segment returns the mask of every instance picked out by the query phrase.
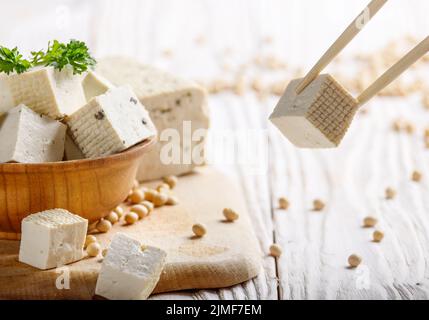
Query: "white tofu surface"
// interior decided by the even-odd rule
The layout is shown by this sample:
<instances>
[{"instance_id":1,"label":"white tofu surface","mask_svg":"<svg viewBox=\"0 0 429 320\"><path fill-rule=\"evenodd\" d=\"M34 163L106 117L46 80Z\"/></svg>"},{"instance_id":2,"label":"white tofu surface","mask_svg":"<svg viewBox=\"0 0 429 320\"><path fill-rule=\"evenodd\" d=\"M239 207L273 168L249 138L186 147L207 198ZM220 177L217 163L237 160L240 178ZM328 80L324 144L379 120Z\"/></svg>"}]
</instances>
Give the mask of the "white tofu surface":
<instances>
[{"instance_id":1,"label":"white tofu surface","mask_svg":"<svg viewBox=\"0 0 429 320\"><path fill-rule=\"evenodd\" d=\"M282 97L277 105L270 118L272 122L295 146L303 148L333 148L338 146L345 135L351 123L358 108L358 104L355 98L350 95L333 77L328 74L324 74L319 76L311 83L298 95L296 89L302 79L298 79L291 81Z\"/></svg>"},{"instance_id":2,"label":"white tofu surface","mask_svg":"<svg viewBox=\"0 0 429 320\"><path fill-rule=\"evenodd\" d=\"M39 115L24 105L19 105L0 117L0 163L12 162L29 163L40 163L61 161L63 157L66 126L58 121Z\"/></svg>"},{"instance_id":3,"label":"white tofu surface","mask_svg":"<svg viewBox=\"0 0 429 320\"><path fill-rule=\"evenodd\" d=\"M113 238L103 262L96 285L96 294L111 300L135 300L146 299L154 289L158 281L165 263L166 253L162 250L154 247L148 246L142 249L142 244L138 241L122 233L117 233Z\"/></svg>"},{"instance_id":4,"label":"white tofu surface","mask_svg":"<svg viewBox=\"0 0 429 320\"><path fill-rule=\"evenodd\" d=\"M19 257L19 261L43 270L59 267L79 260L83 258L83 250L88 224L87 220L64 209L53 209L30 215L23 219L22 224L22 230Z\"/></svg>"},{"instance_id":5,"label":"white tofu surface","mask_svg":"<svg viewBox=\"0 0 429 320\"><path fill-rule=\"evenodd\" d=\"M188 138L183 136L184 128L184 123L191 124L191 134L197 131L201 131L209 128L209 114L206 91L202 87L195 83L147 65L142 64L135 60L127 57L111 57L99 60L96 71L115 85L122 85L129 84L141 102L149 112L151 118L157 129L160 136L164 130L173 129L179 133L181 142ZM160 155L164 147L168 148L176 142L170 139L166 141L159 141L141 160L141 164L136 178L141 181L158 179L168 175L180 175L192 171L196 166L201 164L194 161L194 159L172 163L161 162ZM201 141L192 141L188 144L177 143L177 150L181 153L190 152L204 144L206 137L202 137Z\"/></svg>"},{"instance_id":6,"label":"white tofu surface","mask_svg":"<svg viewBox=\"0 0 429 320\"><path fill-rule=\"evenodd\" d=\"M7 77L9 77L5 74L0 73L0 116L4 113L11 109L12 107L16 106L14 103L9 86L7 82Z\"/></svg>"},{"instance_id":7,"label":"white tofu surface","mask_svg":"<svg viewBox=\"0 0 429 320\"><path fill-rule=\"evenodd\" d=\"M100 75L92 71L89 71L85 76L82 82L82 85L84 90L86 101L88 101L93 98L97 96L105 93L110 89L114 87L109 81Z\"/></svg>"},{"instance_id":8,"label":"white tofu surface","mask_svg":"<svg viewBox=\"0 0 429 320\"><path fill-rule=\"evenodd\" d=\"M145 108L139 101L131 89L127 86L112 88L105 93L92 99L82 108L73 114L66 120L70 129L70 133L74 141L82 152L87 158L93 158L105 156L120 152L129 148L151 137L156 136L156 130Z\"/></svg>"},{"instance_id":9,"label":"white tofu surface","mask_svg":"<svg viewBox=\"0 0 429 320\"><path fill-rule=\"evenodd\" d=\"M4 79L3 85L0 84L0 89L4 92L0 95L6 95L8 98L6 103L0 107L4 109L13 107L19 104L24 104L38 113L43 114L55 119L61 118L72 113L85 104L86 102L82 86L82 76L78 75L73 75L72 68L65 68L61 71L57 70L52 67L36 67L24 73L7 75Z\"/></svg>"},{"instance_id":10,"label":"white tofu surface","mask_svg":"<svg viewBox=\"0 0 429 320\"><path fill-rule=\"evenodd\" d=\"M69 134L66 134L64 150L64 160L68 161L75 160L85 159L85 157L81 150L79 148L72 139Z\"/></svg>"}]
</instances>

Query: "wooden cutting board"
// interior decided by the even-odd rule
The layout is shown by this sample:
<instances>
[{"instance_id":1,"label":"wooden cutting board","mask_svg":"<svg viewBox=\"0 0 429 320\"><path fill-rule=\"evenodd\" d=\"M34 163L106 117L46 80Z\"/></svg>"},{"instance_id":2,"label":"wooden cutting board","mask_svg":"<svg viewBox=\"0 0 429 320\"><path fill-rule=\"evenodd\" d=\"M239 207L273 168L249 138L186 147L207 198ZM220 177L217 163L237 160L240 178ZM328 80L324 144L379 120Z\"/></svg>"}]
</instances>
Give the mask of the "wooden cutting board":
<instances>
[{"instance_id":1,"label":"wooden cutting board","mask_svg":"<svg viewBox=\"0 0 429 320\"><path fill-rule=\"evenodd\" d=\"M148 217L131 226L126 226L121 222L117 223L109 233L96 236L105 249L115 232L123 232L147 244L158 246L167 251L167 263L155 291L156 293L190 289L228 287L249 280L257 275L261 267L261 253L250 223L241 195L229 179L209 167L198 169L195 173L179 178L179 182L173 192L180 200L180 205L158 208ZM88 258L67 266L66 273L61 269L42 271L18 262L19 241L5 241L0 241L0 299L92 299L102 258ZM224 222L222 211L225 207L234 208L240 215L240 219L233 223ZM194 223L205 223L208 233L202 238L193 238L191 228ZM57 289L56 285L67 272L70 276L70 289ZM151 183L152 187L158 183Z\"/></svg>"}]
</instances>

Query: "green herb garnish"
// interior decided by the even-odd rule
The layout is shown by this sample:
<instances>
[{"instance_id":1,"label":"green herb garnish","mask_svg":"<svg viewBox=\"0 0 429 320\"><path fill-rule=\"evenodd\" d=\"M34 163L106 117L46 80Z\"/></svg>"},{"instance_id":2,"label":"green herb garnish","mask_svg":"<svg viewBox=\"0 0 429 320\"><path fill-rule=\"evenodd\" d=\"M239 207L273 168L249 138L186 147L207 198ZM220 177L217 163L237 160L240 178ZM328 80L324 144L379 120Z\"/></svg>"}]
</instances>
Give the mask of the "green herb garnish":
<instances>
[{"instance_id":1,"label":"green herb garnish","mask_svg":"<svg viewBox=\"0 0 429 320\"><path fill-rule=\"evenodd\" d=\"M6 72L4 73L9 74L12 72L22 73L26 71L31 67L31 63L27 60L23 59L17 48L9 49L0 45L0 72Z\"/></svg>"},{"instance_id":2,"label":"green herb garnish","mask_svg":"<svg viewBox=\"0 0 429 320\"><path fill-rule=\"evenodd\" d=\"M48 43L48 49L46 53L42 51L32 52L32 64L35 65L52 66L61 71L65 66L70 65L73 69L73 74L80 74L95 66L96 61L90 54L88 48L84 42L75 40L71 40L68 44L61 43L55 39L52 44Z\"/></svg>"}]
</instances>

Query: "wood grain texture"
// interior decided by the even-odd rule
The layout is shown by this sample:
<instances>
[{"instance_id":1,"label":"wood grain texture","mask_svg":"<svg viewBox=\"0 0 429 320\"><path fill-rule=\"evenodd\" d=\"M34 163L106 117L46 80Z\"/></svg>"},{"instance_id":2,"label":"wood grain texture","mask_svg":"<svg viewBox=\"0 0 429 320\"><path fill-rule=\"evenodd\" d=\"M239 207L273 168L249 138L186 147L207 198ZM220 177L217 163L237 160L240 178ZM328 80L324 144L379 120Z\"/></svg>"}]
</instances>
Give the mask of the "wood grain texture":
<instances>
[{"instance_id":1,"label":"wood grain texture","mask_svg":"<svg viewBox=\"0 0 429 320\"><path fill-rule=\"evenodd\" d=\"M97 159L90 159L51 163L37 164L24 164L16 163L0 164L0 239L18 239L21 227L21 221L29 214L56 208L63 208L80 215L92 222L98 220L106 215L126 198L133 184L141 157L155 144L156 138L146 141L120 154Z\"/></svg>"},{"instance_id":2,"label":"wood grain texture","mask_svg":"<svg viewBox=\"0 0 429 320\"><path fill-rule=\"evenodd\" d=\"M96 235L103 248L107 248L115 232L123 232L145 244L159 247L167 251L167 261L155 292L173 291L194 288L211 288L228 287L254 278L261 271L261 254L243 202L236 187L225 176L207 168L200 168L197 172L180 178L174 193L180 200L179 205L159 207L148 217L133 225L116 224L109 233ZM57 269L42 271L16 261L20 242L14 241L0 241L0 298L23 299L55 299L59 298L76 299L92 299L96 281L101 264L100 258L88 258L66 267L70 275L70 290L58 290L55 285L59 274ZM240 215L240 219L232 223L225 221L221 211L226 207L234 208ZM194 238L191 226L196 223L206 224L207 234L201 238Z\"/></svg>"}]
</instances>

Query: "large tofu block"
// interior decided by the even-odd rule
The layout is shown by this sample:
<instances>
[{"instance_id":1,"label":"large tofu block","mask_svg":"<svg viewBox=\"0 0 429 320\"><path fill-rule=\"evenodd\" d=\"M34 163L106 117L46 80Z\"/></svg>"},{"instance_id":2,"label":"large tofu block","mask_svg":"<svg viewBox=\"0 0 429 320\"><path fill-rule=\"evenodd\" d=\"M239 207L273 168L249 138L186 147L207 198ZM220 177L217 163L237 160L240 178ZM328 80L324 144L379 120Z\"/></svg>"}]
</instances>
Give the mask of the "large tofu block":
<instances>
[{"instance_id":1,"label":"large tofu block","mask_svg":"<svg viewBox=\"0 0 429 320\"><path fill-rule=\"evenodd\" d=\"M318 77L297 96L296 89L302 79L294 80L290 83L275 109L270 118L272 122L295 146L303 148L330 148L337 147L345 135L351 123L358 108L358 101L346 91L332 76L325 74Z\"/></svg>"},{"instance_id":2,"label":"large tofu block","mask_svg":"<svg viewBox=\"0 0 429 320\"><path fill-rule=\"evenodd\" d=\"M40 163L61 161L63 157L65 137L67 127L60 122L38 114L33 111L24 105L20 105L8 111L0 119L0 163L10 162L33 163Z\"/></svg>"},{"instance_id":3,"label":"large tofu block","mask_svg":"<svg viewBox=\"0 0 429 320\"><path fill-rule=\"evenodd\" d=\"M4 92L1 94L7 96L7 102L1 103L1 109L6 109L11 108L19 104L25 104L36 112L50 117L56 119L69 115L85 104L86 102L82 86L82 77L78 75L73 75L71 68L64 68L61 72L51 67L39 67L21 74L12 74L4 78L0 85L0 90Z\"/></svg>"},{"instance_id":4,"label":"large tofu block","mask_svg":"<svg viewBox=\"0 0 429 320\"><path fill-rule=\"evenodd\" d=\"M43 270L59 267L79 260L83 258L83 250L88 224L87 220L64 209L53 209L30 215L23 219L22 224L22 230L19 257L19 261Z\"/></svg>"},{"instance_id":5,"label":"large tofu block","mask_svg":"<svg viewBox=\"0 0 429 320\"><path fill-rule=\"evenodd\" d=\"M109 155L123 151L151 137L156 136L156 130L146 110L134 93L127 85L122 87L112 88L105 93L92 99L83 107L66 119L71 137L82 152L86 158L95 158Z\"/></svg>"},{"instance_id":6,"label":"large tofu block","mask_svg":"<svg viewBox=\"0 0 429 320\"><path fill-rule=\"evenodd\" d=\"M117 233L113 238L102 264L100 272L97 281L95 293L110 300L136 300L147 299L154 289L159 279L165 263L166 252L158 248L149 246L144 246L138 241L133 239L122 233Z\"/></svg>"},{"instance_id":7,"label":"large tofu block","mask_svg":"<svg viewBox=\"0 0 429 320\"><path fill-rule=\"evenodd\" d=\"M207 106L207 95L205 90L194 82L182 79L149 66L143 65L132 59L121 57L114 57L99 60L96 71L115 85L130 84L140 101L147 109L159 133L160 138L156 146L143 157L137 176L140 181L157 179L169 175L180 175L191 171L196 166L201 164L205 160L187 157L195 148L203 145L206 137L204 133L197 139L190 141L189 137L184 137L184 129L189 128L190 137L197 132L205 131L209 126L209 114ZM176 147L180 155L179 161L162 161L160 155L164 147ZM167 138L162 142L163 133L167 133L166 129L171 129L179 135L180 141Z\"/></svg>"}]
</instances>

